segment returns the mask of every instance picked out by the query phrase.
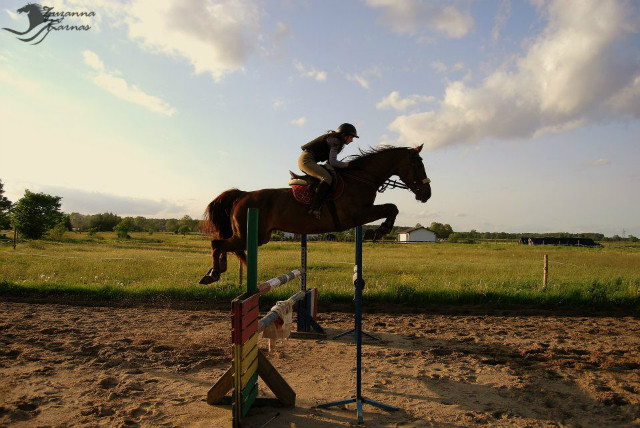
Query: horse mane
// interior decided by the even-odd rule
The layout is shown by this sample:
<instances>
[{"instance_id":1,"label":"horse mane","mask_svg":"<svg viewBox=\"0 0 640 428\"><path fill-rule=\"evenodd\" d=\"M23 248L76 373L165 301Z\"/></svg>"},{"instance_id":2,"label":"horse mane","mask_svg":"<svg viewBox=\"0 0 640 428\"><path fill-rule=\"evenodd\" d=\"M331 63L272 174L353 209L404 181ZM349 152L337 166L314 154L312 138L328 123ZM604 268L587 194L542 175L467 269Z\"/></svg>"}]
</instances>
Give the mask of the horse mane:
<instances>
[{"instance_id":1,"label":"horse mane","mask_svg":"<svg viewBox=\"0 0 640 428\"><path fill-rule=\"evenodd\" d=\"M366 149L359 148L359 154L352 155L347 157L344 161L350 162L351 165L356 166L361 162L373 156L390 152L395 151L406 150L410 148L406 147L403 147L388 145L378 145L380 146L373 147Z\"/></svg>"}]
</instances>

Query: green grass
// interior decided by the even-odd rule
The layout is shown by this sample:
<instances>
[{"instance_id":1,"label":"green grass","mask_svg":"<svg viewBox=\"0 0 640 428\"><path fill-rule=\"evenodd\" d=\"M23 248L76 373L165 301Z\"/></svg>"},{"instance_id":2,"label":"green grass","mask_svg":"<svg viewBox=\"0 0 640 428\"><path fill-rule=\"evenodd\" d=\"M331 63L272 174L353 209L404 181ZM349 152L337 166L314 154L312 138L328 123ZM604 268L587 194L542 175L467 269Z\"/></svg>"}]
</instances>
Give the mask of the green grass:
<instances>
[{"instance_id":1,"label":"green grass","mask_svg":"<svg viewBox=\"0 0 640 428\"><path fill-rule=\"evenodd\" d=\"M640 245L611 245L604 248L542 247L521 246L513 243L445 244L384 244L364 243L363 252L366 302L391 303L417 308L441 305L483 305L491 308L521 306L544 308L619 308L636 310L640 308ZM15 252L5 240L0 245L0 295L57 296L79 296L86 299L151 301L156 300L212 302L228 302L243 291L238 285L238 263L235 257L229 256L229 269L216 286L201 286L196 283L211 265L207 238L198 235L132 234L132 240L117 240L114 233L99 233L91 237L86 234L67 233L61 240L27 241L19 244ZM319 287L321 303L352 303L354 243L324 242L309 242L308 287ZM272 242L259 249L259 281L268 280L300 265L299 243L291 242ZM299 285L296 280L263 298L265 304L290 296ZM549 254L549 282L545 289L542 284L544 254Z\"/></svg>"}]
</instances>

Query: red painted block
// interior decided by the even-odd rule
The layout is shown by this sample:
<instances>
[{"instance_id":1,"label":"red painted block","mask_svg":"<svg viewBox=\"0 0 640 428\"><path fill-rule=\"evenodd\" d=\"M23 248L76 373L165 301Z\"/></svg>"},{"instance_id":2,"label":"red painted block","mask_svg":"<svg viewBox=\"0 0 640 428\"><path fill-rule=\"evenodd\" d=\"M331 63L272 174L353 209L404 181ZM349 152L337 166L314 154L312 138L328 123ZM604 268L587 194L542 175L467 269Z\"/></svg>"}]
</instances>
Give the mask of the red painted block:
<instances>
[{"instance_id":1,"label":"red painted block","mask_svg":"<svg viewBox=\"0 0 640 428\"><path fill-rule=\"evenodd\" d=\"M254 295L245 299L241 301L242 307L242 314L243 316L250 312L259 307L259 299L260 295L258 294L254 294Z\"/></svg>"}]
</instances>

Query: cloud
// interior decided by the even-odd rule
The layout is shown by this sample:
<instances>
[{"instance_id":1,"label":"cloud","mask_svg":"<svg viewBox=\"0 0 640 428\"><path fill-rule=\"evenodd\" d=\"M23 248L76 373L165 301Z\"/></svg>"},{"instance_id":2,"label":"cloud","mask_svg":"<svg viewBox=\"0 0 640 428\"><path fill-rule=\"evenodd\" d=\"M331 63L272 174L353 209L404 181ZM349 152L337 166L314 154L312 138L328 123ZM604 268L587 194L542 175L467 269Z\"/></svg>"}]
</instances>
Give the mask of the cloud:
<instances>
[{"instance_id":1,"label":"cloud","mask_svg":"<svg viewBox=\"0 0 640 428\"><path fill-rule=\"evenodd\" d=\"M82 52L83 56L83 59L85 63L95 70L100 71L104 71L104 65L98 55L91 51L86 50Z\"/></svg>"},{"instance_id":2,"label":"cloud","mask_svg":"<svg viewBox=\"0 0 640 428\"><path fill-rule=\"evenodd\" d=\"M512 9L511 0L501 0L497 14L495 18L495 22L494 26L492 30L492 41L495 42L499 39L501 31L510 17Z\"/></svg>"},{"instance_id":3,"label":"cloud","mask_svg":"<svg viewBox=\"0 0 640 428\"><path fill-rule=\"evenodd\" d=\"M348 80L357 82L361 87L365 89L369 89L370 85L367 79L366 79L362 76L358 74L347 74L345 75L347 79Z\"/></svg>"},{"instance_id":4,"label":"cloud","mask_svg":"<svg viewBox=\"0 0 640 428\"><path fill-rule=\"evenodd\" d=\"M278 22L276 31L274 35L275 42L279 42L283 40L291 37L291 31L289 27L284 23L282 22Z\"/></svg>"},{"instance_id":5,"label":"cloud","mask_svg":"<svg viewBox=\"0 0 640 428\"><path fill-rule=\"evenodd\" d=\"M208 73L217 82L221 81L225 75L243 70L245 64L253 53L258 50L263 37L261 29L262 7L260 1L214 0L132 0L128 2L115 2L108 0L58 0L53 2L57 10L89 10L97 12L92 22L97 29L104 20L113 26L124 26L130 39L139 45L142 49L190 63L196 74ZM279 24L278 34L286 33L285 29Z\"/></svg>"},{"instance_id":6,"label":"cloud","mask_svg":"<svg viewBox=\"0 0 640 428\"><path fill-rule=\"evenodd\" d=\"M445 73L447 70L448 69L446 65L443 63L439 61L434 61L430 63L431 67L439 73Z\"/></svg>"},{"instance_id":7,"label":"cloud","mask_svg":"<svg viewBox=\"0 0 640 428\"><path fill-rule=\"evenodd\" d=\"M473 20L468 11L463 11L453 5L435 0L422 1L418 0L367 0L366 3L369 7L382 10L382 22L396 32L400 34L414 34L424 30L436 31L443 34L449 38L462 38L473 28Z\"/></svg>"},{"instance_id":8,"label":"cloud","mask_svg":"<svg viewBox=\"0 0 640 428\"><path fill-rule=\"evenodd\" d=\"M91 191L59 186L42 186L41 191L50 194L62 197L62 210L67 213L76 212L83 214L94 214L107 212L111 212L119 215L142 216L156 216L167 213L185 212L186 208L184 205L166 200L155 200L151 199L130 197Z\"/></svg>"},{"instance_id":9,"label":"cloud","mask_svg":"<svg viewBox=\"0 0 640 428\"><path fill-rule=\"evenodd\" d=\"M129 36L150 51L183 58L190 62L196 74L210 73L215 81L220 81L225 74L241 70L248 57L257 47L260 34L260 9L255 2L193 0L175 2L168 0L136 0L131 4L126 22L129 32Z\"/></svg>"},{"instance_id":10,"label":"cloud","mask_svg":"<svg viewBox=\"0 0 640 428\"><path fill-rule=\"evenodd\" d=\"M602 158L601 158L586 164L589 166L594 166L594 167L607 165L611 163L610 160Z\"/></svg>"},{"instance_id":11,"label":"cloud","mask_svg":"<svg viewBox=\"0 0 640 428\"><path fill-rule=\"evenodd\" d=\"M109 92L117 97L129 102L142 106L155 113L159 113L168 116L172 116L176 113L176 109L163 100L155 96L149 95L134 85L130 85L126 80L111 72L106 71L103 63L97 54L91 51L85 50L83 54L84 63L97 72L92 78L93 83Z\"/></svg>"},{"instance_id":12,"label":"cloud","mask_svg":"<svg viewBox=\"0 0 640 428\"><path fill-rule=\"evenodd\" d=\"M471 86L462 81L455 81L448 84L438 109L399 116L389 125L389 129L398 133L397 144L413 144L424 141L431 149L453 144L478 142L487 139L516 139L533 137L552 132L563 132L591 122L602 122L640 116L640 47L637 34L640 30L638 23L640 6L632 2L602 2L598 0L571 2L557 0L543 3L540 10L548 24L540 34L533 38L525 53L489 75L478 86Z\"/></svg>"},{"instance_id":13,"label":"cloud","mask_svg":"<svg viewBox=\"0 0 640 428\"><path fill-rule=\"evenodd\" d=\"M419 103L432 102L436 100L435 97L430 96L416 95L411 95L402 99L398 91L393 91L376 104L376 109L389 109L389 108L400 111L405 110L411 107L418 105Z\"/></svg>"},{"instance_id":14,"label":"cloud","mask_svg":"<svg viewBox=\"0 0 640 428\"><path fill-rule=\"evenodd\" d=\"M290 122L292 124L300 127L304 126L307 122L307 118L303 116Z\"/></svg>"},{"instance_id":15,"label":"cloud","mask_svg":"<svg viewBox=\"0 0 640 428\"><path fill-rule=\"evenodd\" d=\"M294 61L294 65L301 75L305 77L309 77L314 79L317 81L326 81L327 77L327 73L324 71L318 70L314 68L309 69L298 61Z\"/></svg>"}]
</instances>

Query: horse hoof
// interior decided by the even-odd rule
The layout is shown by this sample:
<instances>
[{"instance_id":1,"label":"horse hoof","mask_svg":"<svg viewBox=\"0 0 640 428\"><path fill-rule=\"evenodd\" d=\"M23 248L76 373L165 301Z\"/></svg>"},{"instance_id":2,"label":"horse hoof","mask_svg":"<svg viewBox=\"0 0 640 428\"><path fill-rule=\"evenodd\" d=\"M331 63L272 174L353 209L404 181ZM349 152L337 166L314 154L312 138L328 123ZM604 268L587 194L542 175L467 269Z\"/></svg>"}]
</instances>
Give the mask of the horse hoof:
<instances>
[{"instance_id":1,"label":"horse hoof","mask_svg":"<svg viewBox=\"0 0 640 428\"><path fill-rule=\"evenodd\" d=\"M199 284L203 285L207 285L216 282L220 279L220 273L216 272L212 272L211 270L200 279Z\"/></svg>"}]
</instances>

